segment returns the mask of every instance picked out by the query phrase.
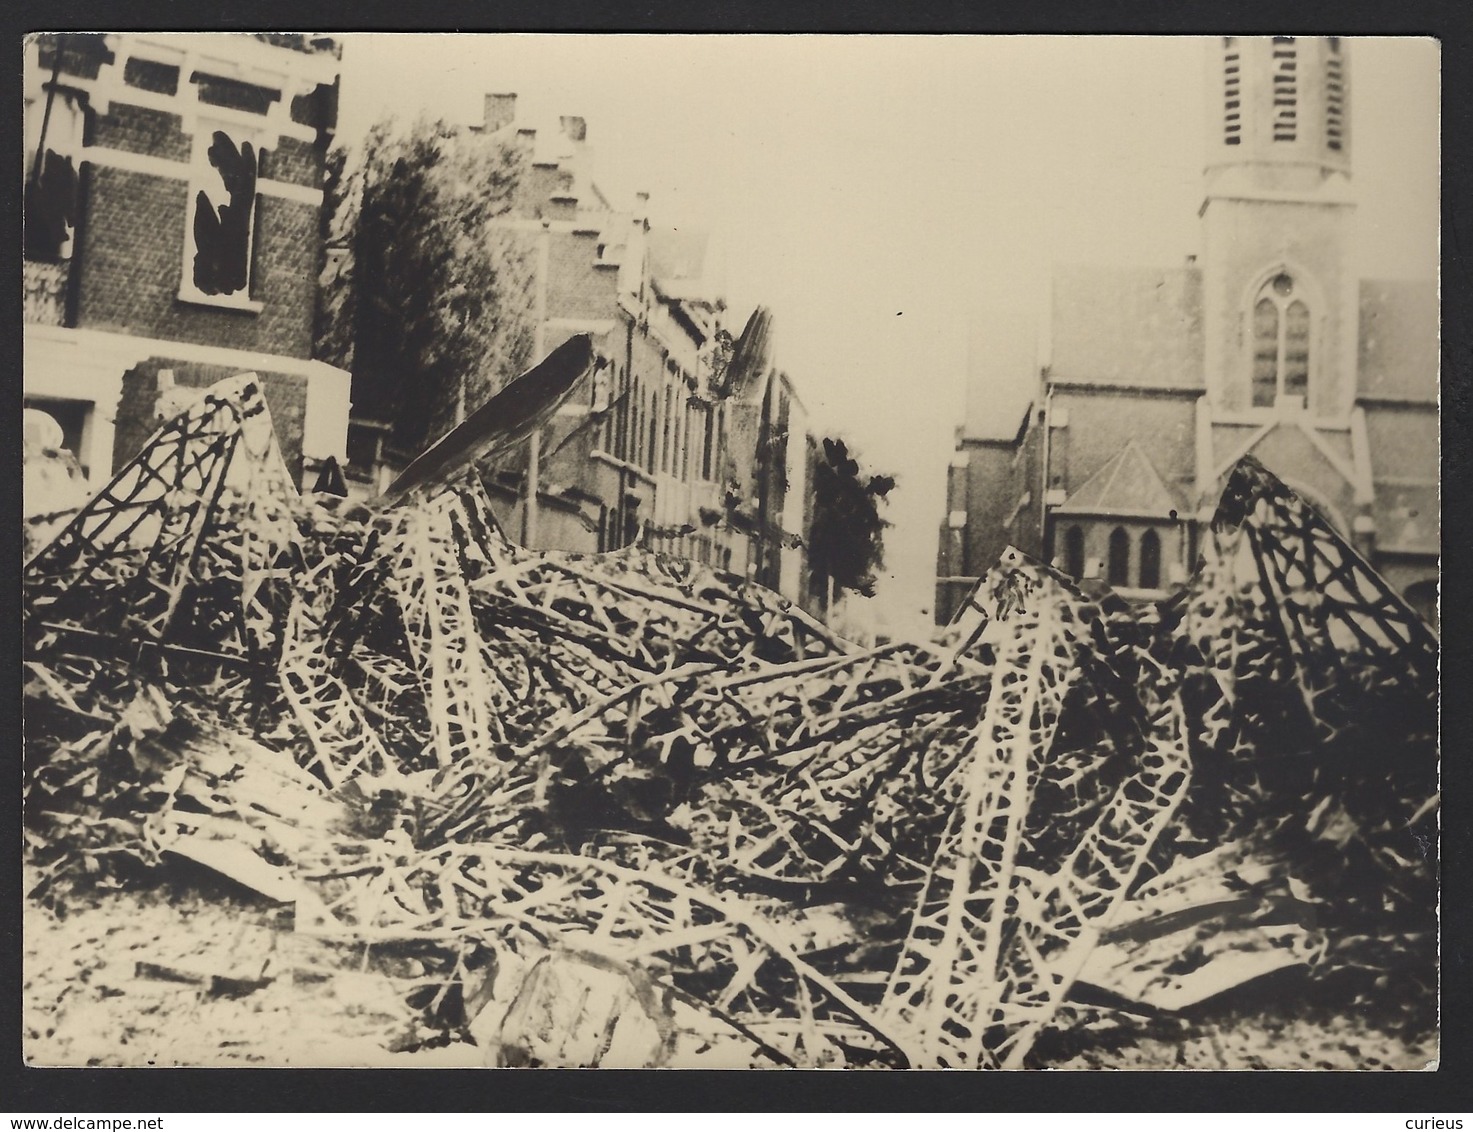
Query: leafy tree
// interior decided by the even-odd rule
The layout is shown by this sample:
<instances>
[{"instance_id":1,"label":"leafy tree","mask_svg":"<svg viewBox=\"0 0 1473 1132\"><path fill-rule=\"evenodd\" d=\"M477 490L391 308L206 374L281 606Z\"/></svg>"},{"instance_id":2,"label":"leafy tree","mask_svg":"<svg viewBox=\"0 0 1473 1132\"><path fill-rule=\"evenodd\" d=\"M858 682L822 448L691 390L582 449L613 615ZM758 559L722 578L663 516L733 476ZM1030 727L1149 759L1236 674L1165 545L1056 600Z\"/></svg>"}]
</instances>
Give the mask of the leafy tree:
<instances>
[{"instance_id":1,"label":"leafy tree","mask_svg":"<svg viewBox=\"0 0 1473 1132\"><path fill-rule=\"evenodd\" d=\"M405 453L417 453L461 420L531 362L533 279L527 238L496 222L510 211L523 154L512 145L459 131L441 121L419 120L406 132L391 118L372 127L358 152L334 150L328 165L328 252L316 346L319 357L352 371L355 415L392 424L391 443Z\"/></svg>"},{"instance_id":2,"label":"leafy tree","mask_svg":"<svg viewBox=\"0 0 1473 1132\"><path fill-rule=\"evenodd\" d=\"M809 568L814 577L831 580L834 592L847 590L873 597L877 572L884 567L883 531L892 524L880 515L880 504L897 485L893 475L864 475L842 439L824 438L814 477L813 517L809 540Z\"/></svg>"}]
</instances>

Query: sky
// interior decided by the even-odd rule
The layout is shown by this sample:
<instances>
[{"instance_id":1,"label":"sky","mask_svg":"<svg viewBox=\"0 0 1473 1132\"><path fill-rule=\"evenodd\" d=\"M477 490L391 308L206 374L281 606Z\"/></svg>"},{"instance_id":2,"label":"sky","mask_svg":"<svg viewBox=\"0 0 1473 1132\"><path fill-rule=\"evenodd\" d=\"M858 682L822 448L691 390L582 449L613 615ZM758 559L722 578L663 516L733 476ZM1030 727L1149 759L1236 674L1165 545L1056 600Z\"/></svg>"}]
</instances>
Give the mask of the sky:
<instances>
[{"instance_id":1,"label":"sky","mask_svg":"<svg viewBox=\"0 0 1473 1132\"><path fill-rule=\"evenodd\" d=\"M886 568L868 619L894 635L924 632L932 607L937 536L945 510L945 472L968 401L969 366L1002 356L1027 358L1034 338L1046 339L1048 282L1058 262L1172 265L1197 251L1206 115L1207 41L1191 37L462 35L345 34L339 136L348 145L385 114L478 123L485 92L517 92L519 120L535 126L571 114L586 118L592 175L616 209L647 190L653 225L710 229L718 245L733 332L757 303L773 312L776 365L794 379L815 433L843 436L866 468L898 476L887 511ZM1438 263L1439 48L1429 39L1351 39L1351 133L1361 273L1371 278L1432 278ZM971 422L999 432L1014 428L1029 398L1029 373L973 388Z\"/></svg>"}]
</instances>

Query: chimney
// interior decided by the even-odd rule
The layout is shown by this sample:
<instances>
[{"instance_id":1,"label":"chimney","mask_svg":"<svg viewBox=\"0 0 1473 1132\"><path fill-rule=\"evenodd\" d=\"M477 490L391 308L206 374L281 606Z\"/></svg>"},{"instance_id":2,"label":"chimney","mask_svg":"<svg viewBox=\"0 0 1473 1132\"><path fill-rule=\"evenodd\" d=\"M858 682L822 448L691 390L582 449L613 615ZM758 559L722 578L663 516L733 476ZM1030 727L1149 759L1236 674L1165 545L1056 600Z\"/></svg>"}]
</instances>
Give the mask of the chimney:
<instances>
[{"instance_id":1,"label":"chimney","mask_svg":"<svg viewBox=\"0 0 1473 1132\"><path fill-rule=\"evenodd\" d=\"M493 133L512 123L515 117L517 95L513 93L489 93L484 96L484 120L482 126L484 132Z\"/></svg>"},{"instance_id":2,"label":"chimney","mask_svg":"<svg viewBox=\"0 0 1473 1132\"><path fill-rule=\"evenodd\" d=\"M561 116L560 121L562 130L566 137L573 142L580 143L585 142L587 130L585 118L578 116Z\"/></svg>"}]
</instances>

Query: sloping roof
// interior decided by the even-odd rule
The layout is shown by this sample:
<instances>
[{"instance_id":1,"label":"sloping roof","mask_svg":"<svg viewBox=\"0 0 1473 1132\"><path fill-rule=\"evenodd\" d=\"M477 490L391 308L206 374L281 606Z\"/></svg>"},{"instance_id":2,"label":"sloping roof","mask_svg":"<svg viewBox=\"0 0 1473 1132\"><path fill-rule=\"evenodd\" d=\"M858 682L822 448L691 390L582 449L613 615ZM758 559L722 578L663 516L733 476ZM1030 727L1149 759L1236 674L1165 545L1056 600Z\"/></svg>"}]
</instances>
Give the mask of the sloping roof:
<instances>
[{"instance_id":1,"label":"sloping roof","mask_svg":"<svg viewBox=\"0 0 1473 1132\"><path fill-rule=\"evenodd\" d=\"M1377 483L1376 488L1375 516L1376 526L1376 547L1379 552L1407 554L1437 555L1440 548L1440 513L1437 487L1432 484L1404 485L1388 485Z\"/></svg>"},{"instance_id":2,"label":"sloping roof","mask_svg":"<svg viewBox=\"0 0 1473 1132\"><path fill-rule=\"evenodd\" d=\"M1100 384L1194 389L1203 387L1204 346L1201 271L1195 266L1160 268L1059 265L1054 273L1049 368L1054 381L1085 381Z\"/></svg>"},{"instance_id":3,"label":"sloping roof","mask_svg":"<svg viewBox=\"0 0 1473 1132\"><path fill-rule=\"evenodd\" d=\"M1056 510L1056 514L1080 514L1170 518L1180 507L1180 503L1158 473L1143 449L1135 440L1130 440L1123 449L1103 465Z\"/></svg>"},{"instance_id":4,"label":"sloping roof","mask_svg":"<svg viewBox=\"0 0 1473 1132\"><path fill-rule=\"evenodd\" d=\"M1396 280L1361 280L1359 294L1359 325L1358 390L1361 396L1434 400L1438 394L1439 360L1439 311L1436 281Z\"/></svg>"},{"instance_id":5,"label":"sloping roof","mask_svg":"<svg viewBox=\"0 0 1473 1132\"><path fill-rule=\"evenodd\" d=\"M688 299L709 297L710 282L707 278L707 258L711 237L708 231L697 229L657 229L650 230L648 237L650 273L661 293L668 298Z\"/></svg>"}]
</instances>

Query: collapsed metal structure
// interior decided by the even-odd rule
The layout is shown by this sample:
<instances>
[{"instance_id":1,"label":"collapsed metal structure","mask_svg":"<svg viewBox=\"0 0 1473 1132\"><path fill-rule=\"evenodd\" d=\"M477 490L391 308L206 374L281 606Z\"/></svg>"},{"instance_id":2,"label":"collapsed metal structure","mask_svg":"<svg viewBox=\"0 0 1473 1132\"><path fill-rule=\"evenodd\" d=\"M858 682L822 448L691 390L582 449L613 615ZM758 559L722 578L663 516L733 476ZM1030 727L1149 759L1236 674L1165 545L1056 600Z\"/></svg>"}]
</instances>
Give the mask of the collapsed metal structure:
<instances>
[{"instance_id":1,"label":"collapsed metal structure","mask_svg":"<svg viewBox=\"0 0 1473 1132\"><path fill-rule=\"evenodd\" d=\"M25 567L27 646L35 696L84 737L28 736L33 780L61 756L104 751L142 689L160 689L187 714L241 729L312 774L307 789L358 807L357 835L322 827L286 846L243 804L234 810L252 855L292 874L300 929L348 941L434 940L446 949L442 982L469 1003L485 955L502 976L492 996L505 1011L511 973L550 955L584 956L666 996L652 1065L669 1056L674 1001L683 1033L742 1043L754 1064L1021 1067L1064 1003L1099 937L1127 914L1139 882L1200 842L1247 834L1283 840L1283 812L1320 792L1363 821L1383 909L1399 899L1411 931L1425 931L1435 869L1395 849L1435 796L1436 638L1320 516L1249 459L1234 469L1193 582L1162 609L1133 610L1111 594L1092 598L1056 572L1011 551L976 590L947 646L853 647L771 593L710 569L633 549L602 557L526 551L503 537L474 472L417 484L384 506L360 513L295 494L281 461L258 380L247 374L218 385L171 423ZM1364 789L1365 751L1391 732L1409 755ZM544 1036L544 1058L573 1057L572 1046ZM33 790L28 820L60 806Z\"/></svg>"}]
</instances>

